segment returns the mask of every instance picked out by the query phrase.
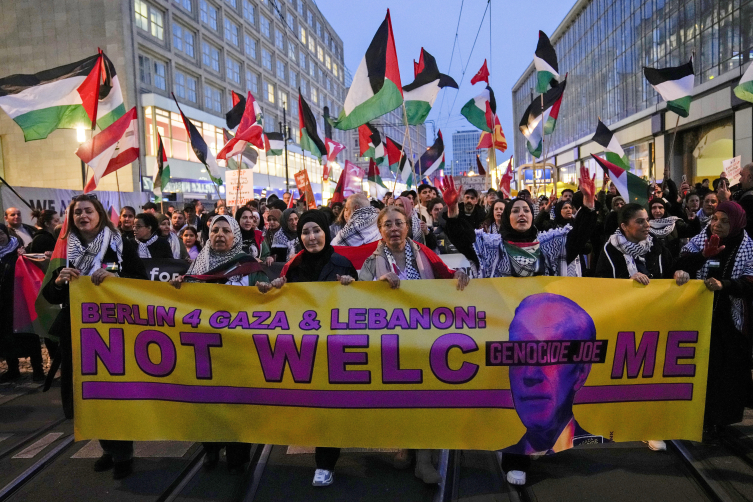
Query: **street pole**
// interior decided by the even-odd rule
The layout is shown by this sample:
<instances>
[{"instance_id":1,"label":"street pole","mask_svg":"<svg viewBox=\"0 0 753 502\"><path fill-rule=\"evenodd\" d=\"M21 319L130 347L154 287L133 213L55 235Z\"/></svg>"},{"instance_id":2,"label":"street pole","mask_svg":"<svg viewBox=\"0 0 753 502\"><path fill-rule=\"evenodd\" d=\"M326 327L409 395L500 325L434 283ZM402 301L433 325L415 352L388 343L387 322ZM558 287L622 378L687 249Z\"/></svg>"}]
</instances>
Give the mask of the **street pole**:
<instances>
[{"instance_id":1,"label":"street pole","mask_svg":"<svg viewBox=\"0 0 753 502\"><path fill-rule=\"evenodd\" d=\"M81 163L82 183L82 190L84 190L86 186L86 166L85 162L82 160L79 162Z\"/></svg>"},{"instance_id":2,"label":"street pole","mask_svg":"<svg viewBox=\"0 0 753 502\"><path fill-rule=\"evenodd\" d=\"M288 129L286 119L286 110L283 106L283 120L280 124L280 127L283 138L285 159L285 180L286 192L290 194L289 183L289 177L288 154L288 150L287 143L288 135L287 131Z\"/></svg>"}]
</instances>

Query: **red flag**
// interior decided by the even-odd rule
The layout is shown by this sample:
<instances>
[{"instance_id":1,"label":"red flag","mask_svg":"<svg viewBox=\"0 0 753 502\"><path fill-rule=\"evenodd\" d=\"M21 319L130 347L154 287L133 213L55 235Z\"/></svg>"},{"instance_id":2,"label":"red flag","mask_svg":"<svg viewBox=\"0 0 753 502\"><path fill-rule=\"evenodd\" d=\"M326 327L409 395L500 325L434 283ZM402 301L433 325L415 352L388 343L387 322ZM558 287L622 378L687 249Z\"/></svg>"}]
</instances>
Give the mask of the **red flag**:
<instances>
[{"instance_id":1,"label":"red flag","mask_svg":"<svg viewBox=\"0 0 753 502\"><path fill-rule=\"evenodd\" d=\"M232 103L233 107L239 103L241 99L241 95L240 97L235 91L231 91Z\"/></svg>"},{"instance_id":2,"label":"red flag","mask_svg":"<svg viewBox=\"0 0 753 502\"><path fill-rule=\"evenodd\" d=\"M487 124L494 133L482 132L477 148L478 149L487 148L487 149L494 147L502 152L506 151L508 145L498 117L492 113L488 100L486 103L486 111L485 115ZM492 122L495 125L492 127Z\"/></svg>"},{"instance_id":3,"label":"red flag","mask_svg":"<svg viewBox=\"0 0 753 502\"><path fill-rule=\"evenodd\" d=\"M418 62L417 63L414 59L414 78L418 76L419 73L423 70L425 66L424 57L424 49L422 46L420 57Z\"/></svg>"},{"instance_id":4,"label":"red flag","mask_svg":"<svg viewBox=\"0 0 753 502\"><path fill-rule=\"evenodd\" d=\"M109 213L110 219L114 226L117 228L119 223L119 216L118 212L115 208L114 206L110 206L110 210Z\"/></svg>"},{"instance_id":5,"label":"red flag","mask_svg":"<svg viewBox=\"0 0 753 502\"><path fill-rule=\"evenodd\" d=\"M363 170L354 164L347 160L342 171L336 187L331 198L330 203L337 202L344 202L346 198L353 194L361 192L361 182L364 176Z\"/></svg>"},{"instance_id":6,"label":"red flag","mask_svg":"<svg viewBox=\"0 0 753 502\"><path fill-rule=\"evenodd\" d=\"M478 82L482 81L487 83L488 86L489 82L489 71L487 67L487 61L486 58L482 66L475 76L471 80L472 85Z\"/></svg>"},{"instance_id":7,"label":"red flag","mask_svg":"<svg viewBox=\"0 0 753 502\"><path fill-rule=\"evenodd\" d=\"M484 176L486 175L486 172L480 160L480 156L476 154L476 162L477 166L478 174Z\"/></svg>"},{"instance_id":8,"label":"red flag","mask_svg":"<svg viewBox=\"0 0 753 502\"><path fill-rule=\"evenodd\" d=\"M138 160L139 156L139 138L137 129L138 124L136 108L134 107L105 129L94 136L89 140L81 144L75 153L82 160L91 166L94 172L92 177L88 182L83 193L88 193L96 188L100 179L122 167Z\"/></svg>"},{"instance_id":9,"label":"red flag","mask_svg":"<svg viewBox=\"0 0 753 502\"><path fill-rule=\"evenodd\" d=\"M106 75L103 63L103 54L100 48L98 58L92 70L77 90L82 100L82 106L90 119L92 123L92 130L95 129L97 114L101 82L103 81L103 73L106 79Z\"/></svg>"},{"instance_id":10,"label":"red flag","mask_svg":"<svg viewBox=\"0 0 753 502\"><path fill-rule=\"evenodd\" d=\"M329 163L335 161L337 156L341 151L345 149L345 145L334 141L329 138L325 138L325 147L327 151L326 155L323 159L323 181L327 181L329 178Z\"/></svg>"},{"instance_id":11,"label":"red flag","mask_svg":"<svg viewBox=\"0 0 753 502\"><path fill-rule=\"evenodd\" d=\"M296 199L297 198L293 197L293 192L290 192L291 198L290 196L289 202L287 207L288 209L293 208L295 207L295 203Z\"/></svg>"},{"instance_id":12,"label":"red flag","mask_svg":"<svg viewBox=\"0 0 753 502\"><path fill-rule=\"evenodd\" d=\"M217 154L216 159L221 160L226 160L229 155L231 157L242 152L245 148L247 142L251 143L258 148L264 148L263 129L261 125L256 122L256 115L253 104L254 102L250 92L246 100L246 106L237 129L236 135L227 142Z\"/></svg>"},{"instance_id":13,"label":"red flag","mask_svg":"<svg viewBox=\"0 0 753 502\"><path fill-rule=\"evenodd\" d=\"M508 163L507 169L502 178L499 184L499 189L504 192L506 197L511 197L510 187L512 178L513 178L512 157L511 157Z\"/></svg>"},{"instance_id":14,"label":"red flag","mask_svg":"<svg viewBox=\"0 0 753 502\"><path fill-rule=\"evenodd\" d=\"M35 307L35 303L41 289L44 279L45 273L41 267L44 265L44 260L33 260L26 256L21 256L16 260L14 283L14 307L13 324L12 329L16 332L26 333L27 332L34 332L33 322L37 320L38 316Z\"/></svg>"}]
</instances>

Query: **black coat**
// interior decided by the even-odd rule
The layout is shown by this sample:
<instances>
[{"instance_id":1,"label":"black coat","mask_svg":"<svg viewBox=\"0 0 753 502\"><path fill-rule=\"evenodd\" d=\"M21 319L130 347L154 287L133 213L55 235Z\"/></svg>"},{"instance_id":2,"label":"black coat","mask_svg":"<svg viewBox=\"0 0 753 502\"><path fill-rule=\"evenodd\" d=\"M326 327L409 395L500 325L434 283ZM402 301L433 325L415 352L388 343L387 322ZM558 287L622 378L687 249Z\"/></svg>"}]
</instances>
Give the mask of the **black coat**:
<instances>
[{"instance_id":1,"label":"black coat","mask_svg":"<svg viewBox=\"0 0 753 502\"><path fill-rule=\"evenodd\" d=\"M26 251L30 253L43 253L49 251L53 251L55 246L55 239L51 232L44 229L38 229L34 235L31 243L27 246Z\"/></svg>"},{"instance_id":2,"label":"black coat","mask_svg":"<svg viewBox=\"0 0 753 502\"><path fill-rule=\"evenodd\" d=\"M165 237L159 236L155 242L148 246L147 246L152 259L173 259L172 249L168 240Z\"/></svg>"},{"instance_id":3,"label":"black coat","mask_svg":"<svg viewBox=\"0 0 753 502\"><path fill-rule=\"evenodd\" d=\"M349 275L357 280L358 275L357 271L351 262L343 256L335 252L331 256L329 261L323 267L316 282L320 282L337 281L337 276ZM286 274L288 282L306 282L299 276L297 267L294 260Z\"/></svg>"},{"instance_id":4,"label":"black coat","mask_svg":"<svg viewBox=\"0 0 753 502\"><path fill-rule=\"evenodd\" d=\"M669 249L665 247L661 240L654 239L652 248L645 257L645 265L638 260L635 260L637 270L652 279L672 278L674 273L673 264L673 259ZM629 279L630 277L625 259L622 253L607 240L607 241L600 254L595 273L595 277L610 278Z\"/></svg>"}]
</instances>

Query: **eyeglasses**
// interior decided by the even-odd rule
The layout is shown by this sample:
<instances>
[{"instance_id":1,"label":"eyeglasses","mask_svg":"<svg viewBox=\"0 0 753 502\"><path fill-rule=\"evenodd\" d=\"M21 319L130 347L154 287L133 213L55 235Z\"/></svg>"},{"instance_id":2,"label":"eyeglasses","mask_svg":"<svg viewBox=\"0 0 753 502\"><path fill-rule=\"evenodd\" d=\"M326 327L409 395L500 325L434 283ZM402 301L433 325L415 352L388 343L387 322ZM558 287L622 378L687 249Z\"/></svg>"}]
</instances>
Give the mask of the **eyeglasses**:
<instances>
[{"instance_id":1,"label":"eyeglasses","mask_svg":"<svg viewBox=\"0 0 753 502\"><path fill-rule=\"evenodd\" d=\"M399 229L405 226L407 222L400 220L398 220L394 222L392 221L387 221L382 223L382 227L389 230L390 229L394 227Z\"/></svg>"},{"instance_id":2,"label":"eyeglasses","mask_svg":"<svg viewBox=\"0 0 753 502\"><path fill-rule=\"evenodd\" d=\"M133 228L134 230L138 230L142 229L147 228L146 226L142 225L134 225Z\"/></svg>"}]
</instances>

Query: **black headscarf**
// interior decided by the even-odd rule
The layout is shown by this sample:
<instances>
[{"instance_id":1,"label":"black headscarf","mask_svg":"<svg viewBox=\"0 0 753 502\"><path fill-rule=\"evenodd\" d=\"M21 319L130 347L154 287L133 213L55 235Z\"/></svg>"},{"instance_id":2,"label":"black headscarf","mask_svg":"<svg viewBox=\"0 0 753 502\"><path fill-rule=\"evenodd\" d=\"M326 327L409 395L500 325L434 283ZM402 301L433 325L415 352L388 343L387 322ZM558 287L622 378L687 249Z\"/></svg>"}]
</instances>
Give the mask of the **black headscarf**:
<instances>
[{"instance_id":1,"label":"black headscarf","mask_svg":"<svg viewBox=\"0 0 753 502\"><path fill-rule=\"evenodd\" d=\"M255 233L256 229L244 230L240 225L240 220L245 212L259 213L256 209L251 208L247 206L243 206L236 211L235 218L239 226L242 238L242 248L244 253L251 254L251 247L257 247L256 242L256 237ZM257 248L257 257L261 255L261 250Z\"/></svg>"},{"instance_id":2,"label":"black headscarf","mask_svg":"<svg viewBox=\"0 0 753 502\"><path fill-rule=\"evenodd\" d=\"M569 204L574 212L574 207L572 202L567 200L561 200L556 203L555 208L555 222L558 227L563 227L572 222L570 220L562 218L562 210L564 206Z\"/></svg>"},{"instance_id":3,"label":"black headscarf","mask_svg":"<svg viewBox=\"0 0 753 502\"><path fill-rule=\"evenodd\" d=\"M664 209L664 214L662 218L669 216L666 202L661 198L652 198L647 205L649 220L657 219L653 217L651 208L655 204L661 204Z\"/></svg>"},{"instance_id":4,"label":"black headscarf","mask_svg":"<svg viewBox=\"0 0 753 502\"><path fill-rule=\"evenodd\" d=\"M283 211L280 221L281 226L281 230L285 235L289 241L294 239L296 236L296 232L289 229L288 221L291 214L296 212L294 208L288 208ZM298 227L296 228L300 229L301 227L300 219L299 218ZM298 235L300 238L300 231L298 231Z\"/></svg>"},{"instance_id":5,"label":"black headscarf","mask_svg":"<svg viewBox=\"0 0 753 502\"><path fill-rule=\"evenodd\" d=\"M533 224L533 207L530 201L519 198L514 198L506 205L502 216L500 233L501 233L504 239L513 242L533 242L537 240L538 231ZM520 232L514 229L510 222L513 207L518 201L522 201L528 205L531 212L532 223L530 228L524 232Z\"/></svg>"},{"instance_id":6,"label":"black headscarf","mask_svg":"<svg viewBox=\"0 0 753 502\"><path fill-rule=\"evenodd\" d=\"M322 211L314 209L304 212L300 217L297 228L297 235L303 247L302 259L298 268L298 272L301 282L312 282L317 281L322 270L329 261L335 249L331 246L331 237L328 220L326 216ZM317 224L323 230L325 237L325 244L323 249L317 253L312 253L307 251L303 242L302 233L304 225L310 222Z\"/></svg>"}]
</instances>

